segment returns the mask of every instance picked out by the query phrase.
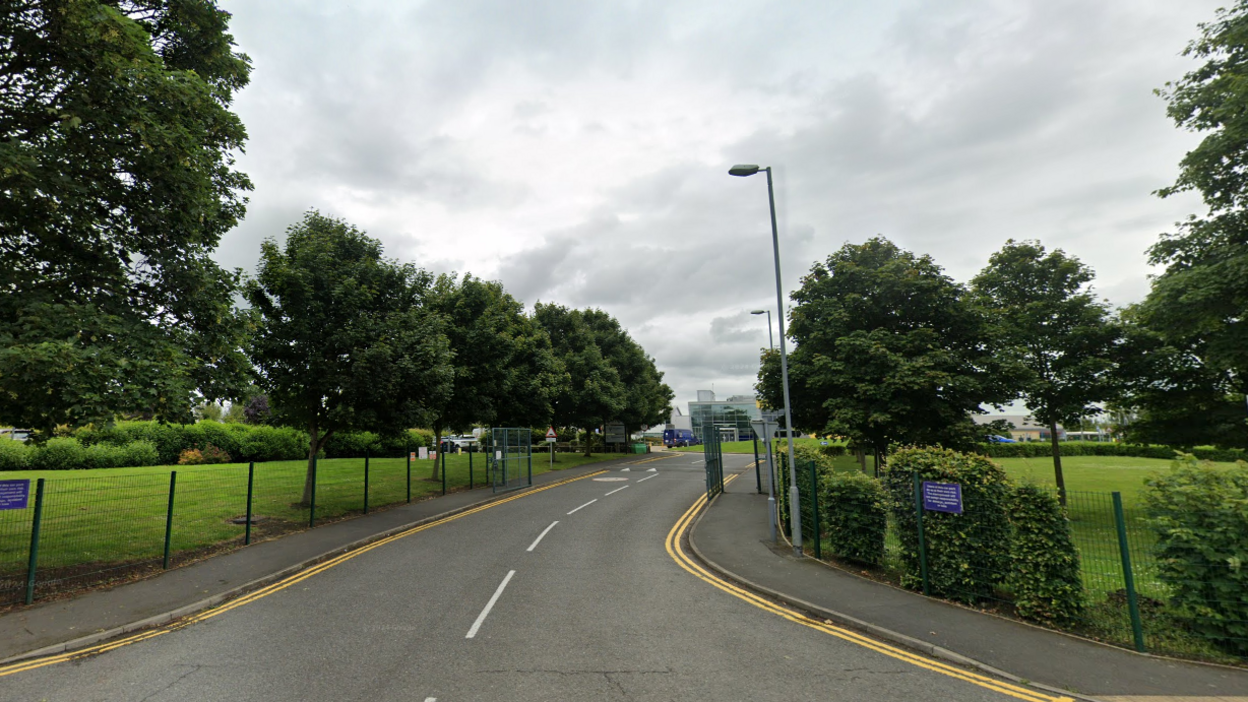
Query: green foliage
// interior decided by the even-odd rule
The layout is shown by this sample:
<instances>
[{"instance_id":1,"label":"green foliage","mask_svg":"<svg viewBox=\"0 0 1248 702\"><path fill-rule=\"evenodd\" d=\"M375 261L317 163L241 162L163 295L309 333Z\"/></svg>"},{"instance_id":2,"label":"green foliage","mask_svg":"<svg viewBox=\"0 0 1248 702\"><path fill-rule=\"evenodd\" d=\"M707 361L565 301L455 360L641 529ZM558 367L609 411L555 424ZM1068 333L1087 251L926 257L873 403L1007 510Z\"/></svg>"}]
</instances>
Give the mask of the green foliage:
<instances>
[{"instance_id":1,"label":"green foliage","mask_svg":"<svg viewBox=\"0 0 1248 702\"><path fill-rule=\"evenodd\" d=\"M917 473L919 480L961 484L964 510L962 514L928 512L923 516L929 580L933 592L955 599L972 602L991 595L996 585L1004 579L1009 561L1010 525L1006 514L1010 491L1009 480L1004 471L986 458L939 448L902 448L892 453L884 477L901 545L902 586L918 588L921 584L913 479Z\"/></svg>"},{"instance_id":2,"label":"green foliage","mask_svg":"<svg viewBox=\"0 0 1248 702\"><path fill-rule=\"evenodd\" d=\"M836 473L829 471L820 471L819 498L821 522L829 551L840 557L859 562L878 565L884 562L888 509L887 493L879 480L861 473Z\"/></svg>"},{"instance_id":3,"label":"green foliage","mask_svg":"<svg viewBox=\"0 0 1248 702\"><path fill-rule=\"evenodd\" d=\"M234 92L248 83L248 57L234 53L227 15L210 2L138 3L67 0L47 3L6 3L0 11L0 35L5 39L0 58L0 173L0 219L5 225L0 241L0 421L50 432L55 425L107 421L119 412L137 412L170 420L187 419L193 394L219 399L243 384L248 365L239 350L245 327L232 308L238 274L222 270L211 257L212 250L243 213L248 179L233 169L233 155L243 147L246 131L229 107Z\"/></svg>"},{"instance_id":4,"label":"green foliage","mask_svg":"<svg viewBox=\"0 0 1248 702\"><path fill-rule=\"evenodd\" d=\"M658 371L653 358L647 355L642 347L633 340L616 319L604 311L596 309L586 309L582 313L586 325L592 330L595 340L604 358L618 374L625 391L625 405L612 419L624 423L626 430L629 434L643 427L665 423L672 412L671 404L674 394L671 388L662 381L664 373Z\"/></svg>"},{"instance_id":5,"label":"green foliage","mask_svg":"<svg viewBox=\"0 0 1248 702\"><path fill-rule=\"evenodd\" d=\"M794 426L847 437L882 452L892 443L938 444L971 447L978 432L968 417L983 404L1008 401L1010 394L1000 381L983 320L966 295L928 256L916 256L879 237L858 245L848 244L821 263L815 264L794 295L789 334L797 344L788 358ZM768 407L783 406L778 353L764 352L757 389Z\"/></svg>"},{"instance_id":6,"label":"green foliage","mask_svg":"<svg viewBox=\"0 0 1248 702\"><path fill-rule=\"evenodd\" d=\"M1169 472L1147 481L1144 499L1157 540L1157 551L1160 579L1170 587L1175 610L1193 631L1238 656L1248 653L1248 561L1248 464L1241 462L1234 469L1226 470L1199 463L1192 455L1185 455L1174 462Z\"/></svg>"},{"instance_id":7,"label":"green foliage","mask_svg":"<svg viewBox=\"0 0 1248 702\"><path fill-rule=\"evenodd\" d=\"M256 278L246 285L246 297L256 312L256 329L249 350L279 423L309 431L308 461L335 432L359 429L394 435L421 421L430 407L440 406L450 392L454 373L440 317L426 302L432 280L429 273L384 259L381 244L343 221L327 218L314 211L288 230L284 250L273 240L265 240Z\"/></svg>"},{"instance_id":8,"label":"green foliage","mask_svg":"<svg viewBox=\"0 0 1248 702\"><path fill-rule=\"evenodd\" d=\"M32 452L29 468L33 469L50 470L69 470L90 467L85 464L86 458L84 448L77 439L69 437L54 437Z\"/></svg>"},{"instance_id":9,"label":"green foliage","mask_svg":"<svg viewBox=\"0 0 1248 702\"><path fill-rule=\"evenodd\" d=\"M582 428L594 428L611 421L628 407L628 392L619 373L604 355L598 344L594 331L586 321L584 313L557 305L538 303L535 308L535 318L550 337L554 354L568 374L569 381L554 397L552 403L552 421L557 426L574 426Z\"/></svg>"},{"instance_id":10,"label":"green foliage","mask_svg":"<svg viewBox=\"0 0 1248 702\"><path fill-rule=\"evenodd\" d=\"M1073 542L1070 523L1057 499L1050 493L1034 486L1019 486L1009 496L1009 521L1014 531L1010 542L1011 564L1005 583L1012 592L1018 615L1038 621L1056 625L1067 624L1079 617L1082 611L1084 596L1079 557Z\"/></svg>"},{"instance_id":11,"label":"green foliage","mask_svg":"<svg viewBox=\"0 0 1248 702\"><path fill-rule=\"evenodd\" d=\"M21 470L29 467L31 458L31 450L26 443L9 439L0 439L0 470Z\"/></svg>"},{"instance_id":12,"label":"green foliage","mask_svg":"<svg viewBox=\"0 0 1248 702\"><path fill-rule=\"evenodd\" d=\"M159 451L155 445L149 441L139 440L121 446L123 453L120 462L113 467L131 467L160 465L161 463Z\"/></svg>"},{"instance_id":13,"label":"green foliage","mask_svg":"<svg viewBox=\"0 0 1248 702\"><path fill-rule=\"evenodd\" d=\"M239 433L235 455L238 460L261 462L265 461L290 460L306 457L308 438L306 433L289 427L274 427L261 425L249 426L247 431Z\"/></svg>"},{"instance_id":14,"label":"green foliage","mask_svg":"<svg viewBox=\"0 0 1248 702\"><path fill-rule=\"evenodd\" d=\"M1070 441L1061 443L1062 456L1120 456L1171 460L1184 449L1179 447L1108 442ZM1042 442L1019 442L1014 444L992 443L981 444L977 449L977 453L994 458L1028 458L1047 457L1051 455L1050 445ZM1187 451L1202 460L1221 462L1233 462L1248 459L1248 451L1241 449L1227 449L1208 447L1199 447Z\"/></svg>"}]
</instances>

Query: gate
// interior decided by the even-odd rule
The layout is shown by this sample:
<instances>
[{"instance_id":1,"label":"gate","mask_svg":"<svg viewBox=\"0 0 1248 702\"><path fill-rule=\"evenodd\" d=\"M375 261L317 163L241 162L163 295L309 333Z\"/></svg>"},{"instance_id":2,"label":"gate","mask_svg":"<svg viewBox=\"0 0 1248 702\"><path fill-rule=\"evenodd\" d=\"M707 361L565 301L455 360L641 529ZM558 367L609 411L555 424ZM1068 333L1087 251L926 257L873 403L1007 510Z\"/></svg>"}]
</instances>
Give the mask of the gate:
<instances>
[{"instance_id":1,"label":"gate","mask_svg":"<svg viewBox=\"0 0 1248 702\"><path fill-rule=\"evenodd\" d=\"M719 432L712 429L705 432L704 454L706 478L707 501L724 491L723 472L723 464Z\"/></svg>"},{"instance_id":2,"label":"gate","mask_svg":"<svg viewBox=\"0 0 1248 702\"><path fill-rule=\"evenodd\" d=\"M494 493L502 492L532 485L532 431L528 428L492 428L490 435L490 477Z\"/></svg>"}]
</instances>

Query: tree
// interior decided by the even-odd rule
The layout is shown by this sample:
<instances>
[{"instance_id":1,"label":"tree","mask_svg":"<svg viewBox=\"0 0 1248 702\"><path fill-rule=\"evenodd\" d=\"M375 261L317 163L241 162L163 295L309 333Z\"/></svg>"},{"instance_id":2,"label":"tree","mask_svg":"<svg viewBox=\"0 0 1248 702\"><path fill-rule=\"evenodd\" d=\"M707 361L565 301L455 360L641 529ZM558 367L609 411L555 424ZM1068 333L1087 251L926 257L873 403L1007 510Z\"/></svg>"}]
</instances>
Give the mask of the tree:
<instances>
[{"instance_id":1,"label":"tree","mask_svg":"<svg viewBox=\"0 0 1248 702\"><path fill-rule=\"evenodd\" d=\"M424 302L433 278L422 270L383 259L381 245L352 226L312 211L288 230L284 252L273 239L264 241L257 276L246 285L246 297L257 313L256 330L249 350L278 422L309 431L308 473L304 495L305 504L311 497L313 461L318 451L337 431L368 430L384 434L397 433L427 419L427 409L445 401L454 379L449 350L439 315Z\"/></svg>"},{"instance_id":2,"label":"tree","mask_svg":"<svg viewBox=\"0 0 1248 702\"><path fill-rule=\"evenodd\" d=\"M848 437L854 443L873 447L877 457L884 455L891 443L938 444L954 448L974 446L979 433L970 418L984 403L997 404L1010 399L988 345L984 320L968 301L965 291L945 275L931 258L904 251L880 236L859 245L847 244L810 270L794 293L788 333L796 345L788 358L794 427ZM757 390L768 407L783 407L778 353L764 351Z\"/></svg>"},{"instance_id":3,"label":"tree","mask_svg":"<svg viewBox=\"0 0 1248 702\"><path fill-rule=\"evenodd\" d=\"M245 328L231 307L238 274L222 271L209 254L243 213L249 179L233 169L233 154L244 146L245 129L229 108L234 93L247 83L250 66L227 32L229 16L208 0L131 1L53 0L39 3L7 3L0 11L0 238L0 422L49 430L57 424L77 425L135 413L167 420L189 421L194 396L212 400L227 397L244 384L248 367L240 349Z\"/></svg>"},{"instance_id":4,"label":"tree","mask_svg":"<svg viewBox=\"0 0 1248 702\"><path fill-rule=\"evenodd\" d=\"M1002 436L1000 437L1009 438L1012 431L1017 428L1013 423L1005 419L1001 418L982 424L981 429L989 435Z\"/></svg>"},{"instance_id":5,"label":"tree","mask_svg":"<svg viewBox=\"0 0 1248 702\"><path fill-rule=\"evenodd\" d=\"M596 343L604 358L616 371L624 388L625 396L625 406L610 419L622 422L625 426L625 434L629 435L631 430L665 422L671 413L671 404L674 394L670 387L662 382L663 373L657 370L656 364L622 327L616 319L602 310L586 309L581 314L587 326L592 330Z\"/></svg>"},{"instance_id":6,"label":"tree","mask_svg":"<svg viewBox=\"0 0 1248 702\"><path fill-rule=\"evenodd\" d=\"M1201 24L1201 36L1190 44L1183 54L1206 62L1199 68L1159 92L1168 104L1168 114L1180 128L1206 134L1201 143L1181 160L1179 176L1174 185L1157 191L1162 198L1185 191L1198 191L1209 211L1202 217L1191 216L1149 249L1150 263L1166 268L1152 283L1149 295L1135 312L1138 322L1156 334L1174 354L1171 359L1181 373L1171 384L1205 396L1201 403L1227 404L1233 394L1241 399L1248 390L1248 278L1248 168L1248 18L1248 2L1241 0L1228 10L1219 10L1216 22ZM1241 436L1246 432L1241 411L1235 427L1227 429ZM1161 392L1166 383L1156 383L1152 391ZM1165 411L1161 403L1152 403L1153 409ZM1197 383L1195 374L1206 378Z\"/></svg>"},{"instance_id":7,"label":"tree","mask_svg":"<svg viewBox=\"0 0 1248 702\"><path fill-rule=\"evenodd\" d=\"M1114 399L1118 390L1114 368L1123 334L1106 303L1096 299L1089 286L1095 275L1089 267L1059 249L1049 252L1038 242L1008 240L1003 248L990 257L988 266L972 280L972 291L993 330L993 345L999 359L1013 366L1013 386L1024 400L1036 421L1049 427L1056 483L1061 501L1066 502L1057 425L1075 426L1085 417L1098 415L1102 410L1098 403Z\"/></svg>"},{"instance_id":8,"label":"tree","mask_svg":"<svg viewBox=\"0 0 1248 702\"><path fill-rule=\"evenodd\" d=\"M430 407L430 420L438 446L444 427L465 430L478 423L521 426L543 425L551 419L551 400L567 382L566 374L559 366L552 351L548 335L535 321L524 313L523 305L505 292L501 283L482 281L468 274L461 281L454 275L442 275L434 284L429 304L443 316L447 338L454 358L453 390L442 402ZM437 477L439 468L435 461L432 477Z\"/></svg>"},{"instance_id":9,"label":"tree","mask_svg":"<svg viewBox=\"0 0 1248 702\"><path fill-rule=\"evenodd\" d=\"M589 430L605 423L624 410L628 400L625 388L618 373L605 358L597 344L594 333L585 320L582 312L557 305L537 303L534 317L550 337L554 353L568 374L569 382L552 400L553 420L556 426L573 426ZM591 452L591 442L586 440L586 456Z\"/></svg>"}]
</instances>

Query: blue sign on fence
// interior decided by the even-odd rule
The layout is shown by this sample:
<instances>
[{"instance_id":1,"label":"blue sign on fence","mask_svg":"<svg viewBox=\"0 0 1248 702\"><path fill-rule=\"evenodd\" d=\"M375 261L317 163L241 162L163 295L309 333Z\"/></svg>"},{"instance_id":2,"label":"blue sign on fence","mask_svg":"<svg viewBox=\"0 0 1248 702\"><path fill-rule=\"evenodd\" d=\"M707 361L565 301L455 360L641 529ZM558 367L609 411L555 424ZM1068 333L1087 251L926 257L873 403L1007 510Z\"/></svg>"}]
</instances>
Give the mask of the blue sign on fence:
<instances>
[{"instance_id":1,"label":"blue sign on fence","mask_svg":"<svg viewBox=\"0 0 1248 702\"><path fill-rule=\"evenodd\" d=\"M28 503L30 483L29 478L19 480L0 480L0 510L26 509Z\"/></svg>"},{"instance_id":2,"label":"blue sign on fence","mask_svg":"<svg viewBox=\"0 0 1248 702\"><path fill-rule=\"evenodd\" d=\"M956 483L945 483L924 481L922 484L923 510L962 514L963 510L961 485Z\"/></svg>"}]
</instances>

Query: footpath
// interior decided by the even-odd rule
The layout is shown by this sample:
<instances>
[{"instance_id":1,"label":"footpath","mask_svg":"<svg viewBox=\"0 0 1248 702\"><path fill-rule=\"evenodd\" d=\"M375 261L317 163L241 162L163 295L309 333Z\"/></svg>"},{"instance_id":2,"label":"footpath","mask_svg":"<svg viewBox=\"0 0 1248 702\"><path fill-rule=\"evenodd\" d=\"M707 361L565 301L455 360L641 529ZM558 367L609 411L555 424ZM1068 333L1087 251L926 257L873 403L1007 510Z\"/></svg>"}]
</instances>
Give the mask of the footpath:
<instances>
[{"instance_id":1,"label":"footpath","mask_svg":"<svg viewBox=\"0 0 1248 702\"><path fill-rule=\"evenodd\" d=\"M797 558L787 544L777 548L770 540L766 495L756 494L753 476L743 477L728 484L726 492L713 501L689 534L690 546L709 567L753 590L828 620L966 666L1069 694L1109 702L1218 701L1248 702L1248 670L1202 665L1135 653L1035 627L931 599L843 571L807 558Z\"/></svg>"},{"instance_id":2,"label":"footpath","mask_svg":"<svg viewBox=\"0 0 1248 702\"><path fill-rule=\"evenodd\" d=\"M288 576L320 562L417 525L524 492L517 490L495 494L488 488L457 492L395 507L256 544L163 573L158 576L74 597L12 610L0 616L0 663L72 650L199 612ZM645 457L629 456L533 476L533 488L610 468Z\"/></svg>"}]
</instances>

